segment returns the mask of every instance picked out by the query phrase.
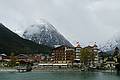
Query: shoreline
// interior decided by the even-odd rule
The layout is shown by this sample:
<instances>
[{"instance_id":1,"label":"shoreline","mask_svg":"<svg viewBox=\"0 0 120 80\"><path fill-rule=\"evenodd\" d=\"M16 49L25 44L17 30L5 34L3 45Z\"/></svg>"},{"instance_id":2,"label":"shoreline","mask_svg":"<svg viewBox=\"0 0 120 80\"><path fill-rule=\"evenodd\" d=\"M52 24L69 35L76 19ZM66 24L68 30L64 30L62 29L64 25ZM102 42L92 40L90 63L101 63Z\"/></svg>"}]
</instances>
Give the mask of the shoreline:
<instances>
[{"instance_id":1,"label":"shoreline","mask_svg":"<svg viewBox=\"0 0 120 80\"><path fill-rule=\"evenodd\" d=\"M45 70L38 69L34 69L31 71L29 72L96 72L109 73L113 73L117 71L115 70L101 70L87 71L81 71L81 69L74 69L76 70L72 69L43 69ZM18 72L18 70L14 68L0 68L0 72Z\"/></svg>"}]
</instances>

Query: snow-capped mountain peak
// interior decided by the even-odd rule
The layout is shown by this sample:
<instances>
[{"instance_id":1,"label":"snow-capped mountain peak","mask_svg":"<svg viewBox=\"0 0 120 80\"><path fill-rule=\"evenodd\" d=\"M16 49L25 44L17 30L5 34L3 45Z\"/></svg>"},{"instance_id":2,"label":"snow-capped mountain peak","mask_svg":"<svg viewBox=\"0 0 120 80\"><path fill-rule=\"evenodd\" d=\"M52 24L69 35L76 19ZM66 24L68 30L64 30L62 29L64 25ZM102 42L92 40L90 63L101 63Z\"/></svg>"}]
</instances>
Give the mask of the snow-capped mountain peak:
<instances>
[{"instance_id":1,"label":"snow-capped mountain peak","mask_svg":"<svg viewBox=\"0 0 120 80\"><path fill-rule=\"evenodd\" d=\"M120 47L120 43L119 45L120 39L117 37L113 37L113 38L108 40L101 43L100 44L100 49L103 51L111 51L115 49L116 47Z\"/></svg>"},{"instance_id":2,"label":"snow-capped mountain peak","mask_svg":"<svg viewBox=\"0 0 120 80\"><path fill-rule=\"evenodd\" d=\"M40 19L36 21L36 24L40 25L45 27L45 29L52 30L56 30L57 32L56 28L47 21L43 19Z\"/></svg>"},{"instance_id":3,"label":"snow-capped mountain peak","mask_svg":"<svg viewBox=\"0 0 120 80\"><path fill-rule=\"evenodd\" d=\"M64 38L64 36L59 33L53 25L52 25L48 22L44 20L41 20L37 21L37 23L30 26L26 29L23 35L24 38L27 39L31 40L37 43L46 45L54 47L52 46L56 45L63 45L72 46L70 42Z\"/></svg>"}]
</instances>

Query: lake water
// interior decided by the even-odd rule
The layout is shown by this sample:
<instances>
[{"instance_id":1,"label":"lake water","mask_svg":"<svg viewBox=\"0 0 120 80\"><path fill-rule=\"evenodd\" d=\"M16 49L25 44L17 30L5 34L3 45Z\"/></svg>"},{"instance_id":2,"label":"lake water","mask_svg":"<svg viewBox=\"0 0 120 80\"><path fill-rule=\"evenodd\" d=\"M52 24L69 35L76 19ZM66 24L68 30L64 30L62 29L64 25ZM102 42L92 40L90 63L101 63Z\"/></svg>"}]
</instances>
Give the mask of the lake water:
<instances>
[{"instance_id":1,"label":"lake water","mask_svg":"<svg viewBox=\"0 0 120 80\"><path fill-rule=\"evenodd\" d=\"M116 73L109 73L95 72L35 72L21 73L16 73L4 72L0 72L0 80L120 80L120 75L116 75Z\"/></svg>"}]
</instances>

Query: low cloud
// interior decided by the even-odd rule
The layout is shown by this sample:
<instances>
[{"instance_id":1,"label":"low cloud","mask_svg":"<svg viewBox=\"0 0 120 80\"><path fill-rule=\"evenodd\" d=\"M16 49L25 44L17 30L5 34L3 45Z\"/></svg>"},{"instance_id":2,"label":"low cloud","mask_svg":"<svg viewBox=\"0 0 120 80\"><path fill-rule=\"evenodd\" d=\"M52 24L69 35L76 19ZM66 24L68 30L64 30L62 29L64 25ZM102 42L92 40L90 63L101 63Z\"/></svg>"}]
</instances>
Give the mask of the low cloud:
<instances>
[{"instance_id":1,"label":"low cloud","mask_svg":"<svg viewBox=\"0 0 120 80\"><path fill-rule=\"evenodd\" d=\"M120 28L119 26L120 24L120 1L118 0L0 0L0 22L4 23L8 28L19 34L22 34L25 29L30 25L34 23L36 22L34 21L41 19L45 19L55 26L58 30L60 32L68 39L74 44L76 41L80 41L80 43L87 44L90 42L94 41L101 42L105 40L107 40L114 36L115 34L119 32Z\"/></svg>"}]
</instances>

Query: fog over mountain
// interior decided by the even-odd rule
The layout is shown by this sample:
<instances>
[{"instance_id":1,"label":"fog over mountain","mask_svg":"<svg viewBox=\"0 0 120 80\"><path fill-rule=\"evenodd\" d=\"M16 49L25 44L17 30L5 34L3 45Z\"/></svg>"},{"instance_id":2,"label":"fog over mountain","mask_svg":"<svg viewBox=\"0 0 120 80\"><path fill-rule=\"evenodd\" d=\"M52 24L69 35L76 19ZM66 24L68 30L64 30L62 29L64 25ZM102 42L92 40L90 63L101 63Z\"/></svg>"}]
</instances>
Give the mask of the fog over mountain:
<instances>
[{"instance_id":1,"label":"fog over mountain","mask_svg":"<svg viewBox=\"0 0 120 80\"><path fill-rule=\"evenodd\" d=\"M26 29L24 33L23 34L23 38L30 40L39 44L47 45L47 46L51 47L55 47L55 45L64 45L72 47L73 45L62 35L58 32L54 26L45 20L41 20L37 23L32 25L27 28Z\"/></svg>"},{"instance_id":2,"label":"fog over mountain","mask_svg":"<svg viewBox=\"0 0 120 80\"><path fill-rule=\"evenodd\" d=\"M113 51L116 47L120 48L120 36L118 32L116 35L115 35L110 39L106 41L102 42L100 43L102 44L99 44L100 49L104 51L111 51L112 50Z\"/></svg>"},{"instance_id":3,"label":"fog over mountain","mask_svg":"<svg viewBox=\"0 0 120 80\"><path fill-rule=\"evenodd\" d=\"M56 27L57 30L63 35L71 42L75 45L76 41L80 41L81 45L86 45L90 43L91 42L97 42L97 44L99 44L104 41L106 41L112 38L116 33L120 32L120 0L0 0L0 22L7 26L9 29L19 34L20 35L22 35L25 29L29 26L33 24L38 20L41 19L41 18L46 20Z\"/></svg>"}]
</instances>

